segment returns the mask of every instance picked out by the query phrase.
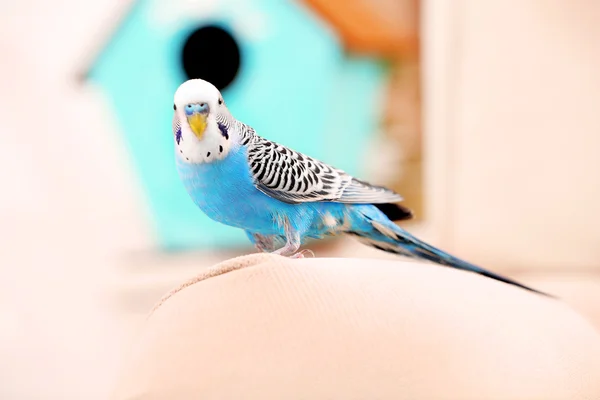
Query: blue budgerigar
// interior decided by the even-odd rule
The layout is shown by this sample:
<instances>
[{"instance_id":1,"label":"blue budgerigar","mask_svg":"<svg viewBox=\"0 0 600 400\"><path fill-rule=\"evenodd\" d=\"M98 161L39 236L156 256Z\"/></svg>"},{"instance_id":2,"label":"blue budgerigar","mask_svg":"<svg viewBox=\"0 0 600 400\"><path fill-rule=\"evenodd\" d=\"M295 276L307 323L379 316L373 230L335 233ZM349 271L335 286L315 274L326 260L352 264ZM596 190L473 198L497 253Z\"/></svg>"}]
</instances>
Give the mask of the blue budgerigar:
<instances>
[{"instance_id":1,"label":"blue budgerigar","mask_svg":"<svg viewBox=\"0 0 600 400\"><path fill-rule=\"evenodd\" d=\"M244 230L250 240L259 250L296 258L303 256L304 252L298 250L307 238L317 239L339 234L351 235L366 244L384 251L468 271L537 292L521 284L461 260L414 237L393 222L412 218L411 211L398 203L403 199L400 195L386 188L369 184L322 162L259 136L253 128L235 119L229 111L219 90L209 82L197 78L185 82L178 88L174 96L173 132L175 144L177 171L187 191L197 206L210 218L224 224Z\"/></svg>"}]
</instances>

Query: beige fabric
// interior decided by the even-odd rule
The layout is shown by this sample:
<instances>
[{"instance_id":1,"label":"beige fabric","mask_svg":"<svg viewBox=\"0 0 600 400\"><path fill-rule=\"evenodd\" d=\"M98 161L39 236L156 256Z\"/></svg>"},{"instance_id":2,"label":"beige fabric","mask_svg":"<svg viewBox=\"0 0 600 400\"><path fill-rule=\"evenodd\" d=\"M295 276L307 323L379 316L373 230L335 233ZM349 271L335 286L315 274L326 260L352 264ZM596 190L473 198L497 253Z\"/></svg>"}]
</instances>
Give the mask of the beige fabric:
<instances>
[{"instance_id":1,"label":"beige fabric","mask_svg":"<svg viewBox=\"0 0 600 400\"><path fill-rule=\"evenodd\" d=\"M346 259L310 259L292 260L270 255L258 254L230 260L214 267L166 296L151 313L133 346L112 398L116 400L139 399L532 399L600 399L600 335L582 318L561 302L471 274L432 265L397 261Z\"/></svg>"}]
</instances>

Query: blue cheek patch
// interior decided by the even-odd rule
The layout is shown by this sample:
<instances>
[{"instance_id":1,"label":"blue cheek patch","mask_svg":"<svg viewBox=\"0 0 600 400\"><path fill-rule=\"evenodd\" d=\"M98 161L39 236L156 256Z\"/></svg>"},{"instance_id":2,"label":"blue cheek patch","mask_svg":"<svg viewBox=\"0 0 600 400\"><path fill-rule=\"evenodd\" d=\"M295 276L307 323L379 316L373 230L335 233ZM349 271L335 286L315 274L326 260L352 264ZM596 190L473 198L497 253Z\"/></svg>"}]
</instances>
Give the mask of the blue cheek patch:
<instances>
[{"instance_id":1,"label":"blue cheek patch","mask_svg":"<svg viewBox=\"0 0 600 400\"><path fill-rule=\"evenodd\" d=\"M175 138L178 145L179 145L181 140L182 140L182 135L181 128L180 128L176 130Z\"/></svg>"},{"instance_id":2,"label":"blue cheek patch","mask_svg":"<svg viewBox=\"0 0 600 400\"><path fill-rule=\"evenodd\" d=\"M228 130L226 126L218 122L218 127L223 137L225 137L226 140L230 139L229 138Z\"/></svg>"}]
</instances>

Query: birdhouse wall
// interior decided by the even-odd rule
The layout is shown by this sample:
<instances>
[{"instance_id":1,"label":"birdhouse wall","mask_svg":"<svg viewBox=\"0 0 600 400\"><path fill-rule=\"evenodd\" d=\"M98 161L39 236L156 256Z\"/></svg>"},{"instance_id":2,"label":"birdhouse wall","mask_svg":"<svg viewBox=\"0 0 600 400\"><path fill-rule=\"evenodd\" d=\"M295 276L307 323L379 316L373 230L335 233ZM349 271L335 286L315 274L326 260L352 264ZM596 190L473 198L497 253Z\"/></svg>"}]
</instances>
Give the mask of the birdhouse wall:
<instances>
[{"instance_id":1,"label":"birdhouse wall","mask_svg":"<svg viewBox=\"0 0 600 400\"><path fill-rule=\"evenodd\" d=\"M348 54L334 28L301 2L290 0L263 0L204 2L153 0L139 0L122 21L92 64L87 78L104 93L108 108L114 113L151 212L154 227L161 247L169 249L200 247L220 248L248 244L244 233L210 220L197 209L183 188L174 168L173 137L171 132L172 96L178 85L189 78L198 77L227 83L221 88L229 108L236 118L254 127L260 135L341 168L354 175L363 176L366 162L365 148L376 133L382 118L387 70L381 60L370 56ZM214 32L233 43L234 56L224 50L224 43L215 39ZM239 68L233 76L223 77L221 73L239 58ZM197 71L200 76L190 75L190 71ZM197 49L195 53L186 52L190 48ZM208 27L213 34L206 36Z\"/></svg>"}]
</instances>

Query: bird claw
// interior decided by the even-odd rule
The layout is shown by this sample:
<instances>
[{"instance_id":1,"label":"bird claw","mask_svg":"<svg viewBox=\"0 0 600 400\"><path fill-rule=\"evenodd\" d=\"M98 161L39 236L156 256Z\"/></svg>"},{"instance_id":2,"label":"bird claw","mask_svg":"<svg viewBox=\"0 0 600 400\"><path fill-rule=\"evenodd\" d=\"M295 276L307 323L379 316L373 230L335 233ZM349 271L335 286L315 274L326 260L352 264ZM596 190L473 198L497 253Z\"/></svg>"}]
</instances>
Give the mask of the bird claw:
<instances>
[{"instance_id":1,"label":"bird claw","mask_svg":"<svg viewBox=\"0 0 600 400\"><path fill-rule=\"evenodd\" d=\"M290 256L290 258L297 259L305 258L305 254L310 254L314 259L315 255L314 252L308 249L304 249L306 250L303 250Z\"/></svg>"}]
</instances>

